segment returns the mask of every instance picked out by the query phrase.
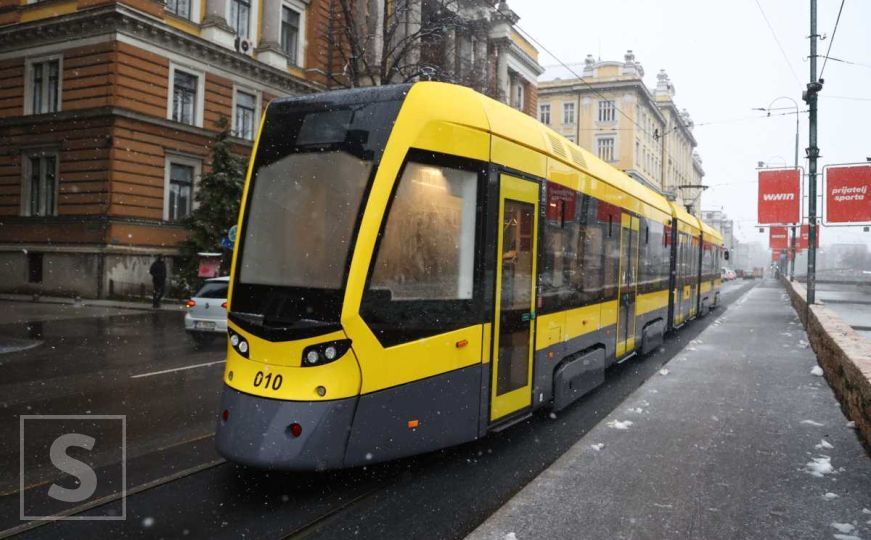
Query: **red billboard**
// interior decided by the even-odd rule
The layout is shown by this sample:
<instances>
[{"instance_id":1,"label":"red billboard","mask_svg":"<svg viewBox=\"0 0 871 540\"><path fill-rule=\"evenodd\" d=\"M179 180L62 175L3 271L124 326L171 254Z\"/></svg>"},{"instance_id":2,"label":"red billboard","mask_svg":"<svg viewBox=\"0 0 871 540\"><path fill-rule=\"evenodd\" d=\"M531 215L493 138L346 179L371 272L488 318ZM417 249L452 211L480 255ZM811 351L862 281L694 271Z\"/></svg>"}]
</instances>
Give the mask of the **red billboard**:
<instances>
[{"instance_id":1,"label":"red billboard","mask_svg":"<svg viewBox=\"0 0 871 540\"><path fill-rule=\"evenodd\" d=\"M789 248L789 233L787 227L771 227L769 230L769 248L776 251Z\"/></svg>"},{"instance_id":2,"label":"red billboard","mask_svg":"<svg viewBox=\"0 0 871 540\"><path fill-rule=\"evenodd\" d=\"M824 171L825 215L826 223L864 223L871 222L871 163L867 164L827 166Z\"/></svg>"},{"instance_id":3,"label":"red billboard","mask_svg":"<svg viewBox=\"0 0 871 540\"><path fill-rule=\"evenodd\" d=\"M786 224L799 222L801 197L800 190L800 169L779 169L775 170L759 170L758 175L758 224Z\"/></svg>"},{"instance_id":4,"label":"red billboard","mask_svg":"<svg viewBox=\"0 0 871 540\"><path fill-rule=\"evenodd\" d=\"M802 225L800 234L797 240L797 251L802 251L808 249L809 243L809 225ZM816 229L816 247L819 248L821 227L817 226Z\"/></svg>"}]
</instances>

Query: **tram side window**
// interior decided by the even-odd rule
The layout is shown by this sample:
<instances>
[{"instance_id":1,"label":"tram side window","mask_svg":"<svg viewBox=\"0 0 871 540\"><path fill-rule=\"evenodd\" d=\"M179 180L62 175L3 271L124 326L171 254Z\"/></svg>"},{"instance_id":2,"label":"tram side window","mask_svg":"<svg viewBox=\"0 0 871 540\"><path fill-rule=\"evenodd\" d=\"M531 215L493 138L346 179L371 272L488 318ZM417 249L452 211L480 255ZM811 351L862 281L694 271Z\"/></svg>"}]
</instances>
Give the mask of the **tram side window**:
<instances>
[{"instance_id":1,"label":"tram side window","mask_svg":"<svg viewBox=\"0 0 871 540\"><path fill-rule=\"evenodd\" d=\"M602 300L606 268L604 262L605 237L608 225L607 215L603 224L598 218L598 201L589 196L549 182L547 190L547 204L545 212L543 251L543 261L540 273L541 299L540 307L544 313L578 307Z\"/></svg>"},{"instance_id":2,"label":"tram side window","mask_svg":"<svg viewBox=\"0 0 871 540\"><path fill-rule=\"evenodd\" d=\"M476 241L480 228L477 222L479 171L471 168L466 170L414 162L408 162L405 166L389 211L374 261L369 284L363 299L362 316L384 346L398 344L460 328L478 321L481 315L481 296L475 284Z\"/></svg>"},{"instance_id":3,"label":"tram side window","mask_svg":"<svg viewBox=\"0 0 871 540\"><path fill-rule=\"evenodd\" d=\"M666 237L666 228L663 224L651 219L641 218L641 227L640 260L639 262L640 272L639 292L644 293L667 289L668 283L670 258L669 243Z\"/></svg>"},{"instance_id":4,"label":"tram side window","mask_svg":"<svg viewBox=\"0 0 871 540\"><path fill-rule=\"evenodd\" d=\"M605 300L613 299L617 297L619 271L620 253L621 218L622 212L620 207L601 201L596 201L596 218L602 232L603 248L603 270L602 295Z\"/></svg>"},{"instance_id":5,"label":"tram side window","mask_svg":"<svg viewBox=\"0 0 871 540\"><path fill-rule=\"evenodd\" d=\"M714 254L713 256L714 247L709 243L705 242L703 246L702 274L704 280L711 279L713 270Z\"/></svg>"}]
</instances>

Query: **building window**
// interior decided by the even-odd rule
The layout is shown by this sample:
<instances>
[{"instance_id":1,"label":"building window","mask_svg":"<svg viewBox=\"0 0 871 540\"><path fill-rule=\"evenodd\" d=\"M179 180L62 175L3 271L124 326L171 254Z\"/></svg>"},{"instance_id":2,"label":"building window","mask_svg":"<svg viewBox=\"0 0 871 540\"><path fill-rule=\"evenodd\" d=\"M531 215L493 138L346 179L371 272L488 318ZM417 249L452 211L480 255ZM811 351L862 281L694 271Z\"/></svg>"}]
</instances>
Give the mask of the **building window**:
<instances>
[{"instance_id":1,"label":"building window","mask_svg":"<svg viewBox=\"0 0 871 540\"><path fill-rule=\"evenodd\" d=\"M301 22L301 11L285 5L282 9L281 34L281 47L286 54L290 63L297 66L301 64L299 52L299 45Z\"/></svg>"},{"instance_id":2,"label":"building window","mask_svg":"<svg viewBox=\"0 0 871 540\"><path fill-rule=\"evenodd\" d=\"M551 108L550 104L542 104L539 111L540 121L545 124L549 126L551 119Z\"/></svg>"},{"instance_id":3,"label":"building window","mask_svg":"<svg viewBox=\"0 0 871 540\"><path fill-rule=\"evenodd\" d=\"M172 119L182 123L194 125L196 121L197 81L197 76L181 71L176 71L173 86L173 108Z\"/></svg>"},{"instance_id":4,"label":"building window","mask_svg":"<svg viewBox=\"0 0 871 540\"><path fill-rule=\"evenodd\" d=\"M634 158L636 166L640 166L641 155L640 157L641 152L640 141L636 139L635 150L635 158Z\"/></svg>"},{"instance_id":5,"label":"building window","mask_svg":"<svg viewBox=\"0 0 871 540\"><path fill-rule=\"evenodd\" d=\"M250 0L231 0L230 17L230 24L235 30L238 37L244 39L249 38L250 19L251 4Z\"/></svg>"},{"instance_id":6,"label":"building window","mask_svg":"<svg viewBox=\"0 0 871 540\"><path fill-rule=\"evenodd\" d=\"M26 216L50 216L57 215L58 171L58 162L56 154L47 154L40 153L25 156L22 214Z\"/></svg>"},{"instance_id":7,"label":"building window","mask_svg":"<svg viewBox=\"0 0 871 540\"><path fill-rule=\"evenodd\" d=\"M599 101L598 120L600 122L615 122L615 105L614 101L610 100Z\"/></svg>"},{"instance_id":8,"label":"building window","mask_svg":"<svg viewBox=\"0 0 871 540\"><path fill-rule=\"evenodd\" d=\"M192 0L166 0L165 10L179 17L191 20L192 6L191 7Z\"/></svg>"},{"instance_id":9,"label":"building window","mask_svg":"<svg viewBox=\"0 0 871 540\"><path fill-rule=\"evenodd\" d=\"M523 81L516 77L512 86L511 95L511 106L519 110L524 110L524 92Z\"/></svg>"},{"instance_id":10,"label":"building window","mask_svg":"<svg viewBox=\"0 0 871 540\"><path fill-rule=\"evenodd\" d=\"M563 103L563 124L575 124L575 103L571 102L566 102L568 103Z\"/></svg>"},{"instance_id":11,"label":"building window","mask_svg":"<svg viewBox=\"0 0 871 540\"><path fill-rule=\"evenodd\" d=\"M25 98L25 114L34 114L53 113L61 110L61 93L62 63L59 57L28 61L27 66L27 72Z\"/></svg>"},{"instance_id":12,"label":"building window","mask_svg":"<svg viewBox=\"0 0 871 540\"><path fill-rule=\"evenodd\" d=\"M196 160L178 156L167 157L164 203L164 220L172 222L177 222L189 216L194 206L194 194L195 182L200 173L200 163Z\"/></svg>"},{"instance_id":13,"label":"building window","mask_svg":"<svg viewBox=\"0 0 871 540\"><path fill-rule=\"evenodd\" d=\"M169 94L168 114L166 118L182 123L202 127L202 120L204 109L204 74L185 68L180 68L171 63L170 70L170 86L172 90Z\"/></svg>"},{"instance_id":14,"label":"building window","mask_svg":"<svg viewBox=\"0 0 871 540\"><path fill-rule=\"evenodd\" d=\"M234 122L234 132L237 137L249 140L253 140L257 114L257 98L256 94L237 90L235 97Z\"/></svg>"},{"instance_id":15,"label":"building window","mask_svg":"<svg viewBox=\"0 0 871 540\"><path fill-rule=\"evenodd\" d=\"M613 162L615 153L614 151L615 141L613 137L603 137L597 139L597 153L599 158L607 162Z\"/></svg>"}]
</instances>

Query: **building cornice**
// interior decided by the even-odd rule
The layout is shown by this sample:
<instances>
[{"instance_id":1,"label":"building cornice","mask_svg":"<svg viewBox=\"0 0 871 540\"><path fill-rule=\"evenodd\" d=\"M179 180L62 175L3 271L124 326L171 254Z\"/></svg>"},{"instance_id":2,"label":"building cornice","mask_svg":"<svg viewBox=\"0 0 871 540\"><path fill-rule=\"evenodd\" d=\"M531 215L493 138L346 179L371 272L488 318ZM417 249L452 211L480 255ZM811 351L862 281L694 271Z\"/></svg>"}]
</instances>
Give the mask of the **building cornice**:
<instances>
[{"instance_id":1,"label":"building cornice","mask_svg":"<svg viewBox=\"0 0 871 540\"><path fill-rule=\"evenodd\" d=\"M307 93L324 90L321 86L260 62L254 59L170 26L160 20L121 4L112 4L37 21L0 27L0 49L7 53L20 50L23 56L28 49L41 45L64 42L70 39L96 36L115 33L127 35L172 50L208 65L214 65L282 89L292 94Z\"/></svg>"},{"instance_id":2,"label":"building cornice","mask_svg":"<svg viewBox=\"0 0 871 540\"><path fill-rule=\"evenodd\" d=\"M563 81L548 81L539 86L539 98L556 95L569 94L575 95L587 93L594 94L598 92L634 90L639 93L662 122L665 123L665 118L647 86L639 79L633 79L610 81L591 81L586 84L577 79L572 79Z\"/></svg>"}]
</instances>

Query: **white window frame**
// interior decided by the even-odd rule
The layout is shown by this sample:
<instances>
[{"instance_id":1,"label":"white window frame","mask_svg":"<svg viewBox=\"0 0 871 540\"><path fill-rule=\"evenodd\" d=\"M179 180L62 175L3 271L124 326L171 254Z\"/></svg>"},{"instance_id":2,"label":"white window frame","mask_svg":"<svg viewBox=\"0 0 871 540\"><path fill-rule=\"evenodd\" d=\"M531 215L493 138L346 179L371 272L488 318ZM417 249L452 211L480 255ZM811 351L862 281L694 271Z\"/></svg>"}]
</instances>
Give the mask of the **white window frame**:
<instances>
[{"instance_id":1,"label":"white window frame","mask_svg":"<svg viewBox=\"0 0 871 540\"><path fill-rule=\"evenodd\" d=\"M172 121L173 111L173 100L175 72L179 70L197 77L197 93L195 107L195 117L193 126L203 128L205 84L205 72L190 67L186 65L178 64L170 62L168 94L167 101L167 119Z\"/></svg>"},{"instance_id":2,"label":"white window frame","mask_svg":"<svg viewBox=\"0 0 871 540\"><path fill-rule=\"evenodd\" d=\"M551 117L551 103L544 103L539 105L539 121L547 125L550 125ZM547 117L545 122L545 112Z\"/></svg>"},{"instance_id":3,"label":"white window frame","mask_svg":"<svg viewBox=\"0 0 871 540\"><path fill-rule=\"evenodd\" d=\"M55 149L31 149L21 152L21 180L20 215L26 217L49 217L58 215L60 189L60 158L59 151ZM37 216L33 216L30 211L30 206L31 190L30 192L32 170L30 160L34 157L53 157L55 161L55 178L53 202L53 208L44 215Z\"/></svg>"},{"instance_id":4,"label":"white window frame","mask_svg":"<svg viewBox=\"0 0 871 540\"><path fill-rule=\"evenodd\" d=\"M307 10L305 4L298 0L284 0L281 5L297 12L300 16L299 21L299 28L297 48L297 59L294 61L288 57L289 67L305 68L305 51L307 42L306 37L306 14ZM280 26L281 22L282 13L278 13Z\"/></svg>"},{"instance_id":5,"label":"white window frame","mask_svg":"<svg viewBox=\"0 0 871 540\"><path fill-rule=\"evenodd\" d=\"M201 22L201 0L191 0L191 17L187 18L176 14L170 11L166 12L173 17L186 21L192 22L198 24Z\"/></svg>"},{"instance_id":6,"label":"white window frame","mask_svg":"<svg viewBox=\"0 0 871 540\"><path fill-rule=\"evenodd\" d=\"M575 102L562 102L562 125L574 125L578 122L577 116L578 112L575 106ZM566 117L567 109L571 108L572 112L572 121L567 122Z\"/></svg>"},{"instance_id":7,"label":"white window frame","mask_svg":"<svg viewBox=\"0 0 871 540\"><path fill-rule=\"evenodd\" d=\"M248 24L249 26L248 30L249 40L256 44L259 43L259 36L258 31L259 27L260 7L260 0L250 0L251 3ZM225 11L228 23L231 28L234 26L230 20L230 15L232 12L232 4L233 0L226 0ZM280 25L280 19L281 13L278 14ZM267 16L265 12L263 16Z\"/></svg>"},{"instance_id":8,"label":"white window frame","mask_svg":"<svg viewBox=\"0 0 871 540\"><path fill-rule=\"evenodd\" d=\"M231 112L232 116L231 124L232 136L241 138L238 134L238 127L236 123L236 116L237 94L241 92L255 96L255 102L253 123L252 132L252 141L256 138L260 122L260 118L262 106L262 92L245 86L234 84Z\"/></svg>"},{"instance_id":9,"label":"white window frame","mask_svg":"<svg viewBox=\"0 0 871 540\"><path fill-rule=\"evenodd\" d=\"M163 221L169 221L169 203L170 187L171 165L174 163L179 165L190 166L194 168L193 182L191 196L191 211L197 208L196 195L202 172L202 160L181 154L176 154L167 152L165 156L164 190L163 199Z\"/></svg>"},{"instance_id":10,"label":"white window frame","mask_svg":"<svg viewBox=\"0 0 871 540\"><path fill-rule=\"evenodd\" d=\"M40 64L54 60L58 61L58 86L57 93L58 103L56 112L62 112L63 71L63 53L59 53L49 55L34 57L25 59L24 82L25 82L24 103L24 115L41 114L54 114L52 113L33 112L33 80L32 73L34 64Z\"/></svg>"},{"instance_id":11,"label":"white window frame","mask_svg":"<svg viewBox=\"0 0 871 540\"><path fill-rule=\"evenodd\" d=\"M598 114L597 118L599 123L614 123L616 120L616 104L614 100L610 99L605 99L598 102ZM606 106L610 103L610 107ZM610 118L602 118L606 116Z\"/></svg>"},{"instance_id":12,"label":"white window frame","mask_svg":"<svg viewBox=\"0 0 871 540\"><path fill-rule=\"evenodd\" d=\"M609 163L613 163L619 161L618 145L617 136L612 134L608 134L595 137L595 155L604 161ZM601 141L610 140L613 142L612 147L612 153L611 160L608 160L600 156Z\"/></svg>"}]
</instances>

